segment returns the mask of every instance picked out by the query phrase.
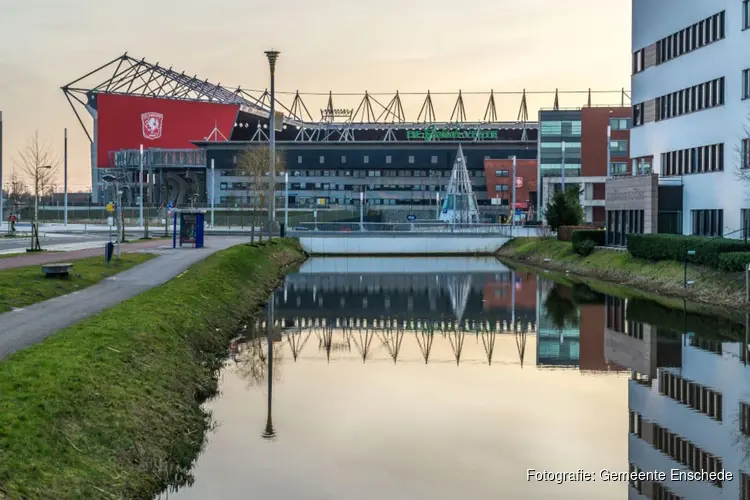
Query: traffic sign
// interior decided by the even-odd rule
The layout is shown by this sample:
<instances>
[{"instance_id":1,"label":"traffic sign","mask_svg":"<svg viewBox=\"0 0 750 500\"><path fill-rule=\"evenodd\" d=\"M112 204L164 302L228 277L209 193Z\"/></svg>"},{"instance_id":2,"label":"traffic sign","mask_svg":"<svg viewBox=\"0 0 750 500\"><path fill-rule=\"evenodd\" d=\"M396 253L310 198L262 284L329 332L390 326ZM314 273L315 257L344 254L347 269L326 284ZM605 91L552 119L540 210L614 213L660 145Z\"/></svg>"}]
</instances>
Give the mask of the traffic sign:
<instances>
[{"instance_id":1,"label":"traffic sign","mask_svg":"<svg viewBox=\"0 0 750 500\"><path fill-rule=\"evenodd\" d=\"M170 210L174 209L173 208L173 207L172 203L168 203L167 205L167 209Z\"/></svg>"},{"instance_id":2,"label":"traffic sign","mask_svg":"<svg viewBox=\"0 0 750 500\"><path fill-rule=\"evenodd\" d=\"M115 207L113 203L108 203L106 206L106 211L109 212L113 212L115 211Z\"/></svg>"},{"instance_id":3,"label":"traffic sign","mask_svg":"<svg viewBox=\"0 0 750 500\"><path fill-rule=\"evenodd\" d=\"M416 220L416 215L411 214L407 215L407 221L412 221Z\"/></svg>"},{"instance_id":4,"label":"traffic sign","mask_svg":"<svg viewBox=\"0 0 750 500\"><path fill-rule=\"evenodd\" d=\"M107 220L108 220L108 226L110 226L110 227L114 225L114 217L109 216Z\"/></svg>"},{"instance_id":5,"label":"traffic sign","mask_svg":"<svg viewBox=\"0 0 750 500\"><path fill-rule=\"evenodd\" d=\"M515 214L518 216L520 216L522 213L521 209L516 209Z\"/></svg>"}]
</instances>

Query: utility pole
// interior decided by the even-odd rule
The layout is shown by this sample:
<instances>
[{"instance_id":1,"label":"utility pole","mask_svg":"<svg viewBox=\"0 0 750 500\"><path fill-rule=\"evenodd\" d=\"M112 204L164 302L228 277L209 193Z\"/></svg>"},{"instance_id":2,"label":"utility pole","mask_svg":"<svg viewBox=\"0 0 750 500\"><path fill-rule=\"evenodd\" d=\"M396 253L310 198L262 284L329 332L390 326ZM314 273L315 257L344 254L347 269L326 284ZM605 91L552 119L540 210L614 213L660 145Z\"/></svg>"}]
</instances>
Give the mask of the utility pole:
<instances>
[{"instance_id":1,"label":"utility pole","mask_svg":"<svg viewBox=\"0 0 750 500\"><path fill-rule=\"evenodd\" d=\"M68 146L67 127L64 130L64 226L67 226L68 222Z\"/></svg>"},{"instance_id":2,"label":"utility pole","mask_svg":"<svg viewBox=\"0 0 750 500\"><path fill-rule=\"evenodd\" d=\"M285 216L284 221L285 231L289 230L288 226L289 222L289 176L288 171L285 174Z\"/></svg>"}]
</instances>

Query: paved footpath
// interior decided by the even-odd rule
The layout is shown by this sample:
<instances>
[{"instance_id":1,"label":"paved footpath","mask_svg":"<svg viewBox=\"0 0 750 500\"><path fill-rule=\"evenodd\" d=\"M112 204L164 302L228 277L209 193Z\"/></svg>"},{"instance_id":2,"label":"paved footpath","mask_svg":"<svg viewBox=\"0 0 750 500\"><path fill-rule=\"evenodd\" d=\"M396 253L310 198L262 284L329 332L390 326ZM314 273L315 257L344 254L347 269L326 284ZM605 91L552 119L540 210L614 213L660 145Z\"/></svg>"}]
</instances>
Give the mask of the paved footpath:
<instances>
[{"instance_id":1,"label":"paved footpath","mask_svg":"<svg viewBox=\"0 0 750 500\"><path fill-rule=\"evenodd\" d=\"M178 249L166 248L158 250L159 256L140 265L106 279L99 283L82 290L0 315L0 360L12 353L38 343L60 330L164 283L177 276L195 263L204 259L215 252L242 243L247 242L247 238L227 237L206 238L206 247L199 249ZM152 241L146 243L152 243L151 247L141 248L135 251L147 251L154 246ZM34 255L28 257L41 257L44 255Z\"/></svg>"},{"instance_id":2,"label":"paved footpath","mask_svg":"<svg viewBox=\"0 0 750 500\"><path fill-rule=\"evenodd\" d=\"M47 253L43 252L20 254L17 256L7 257L0 259L0 270L36 265L40 265L59 262L68 262L87 258L100 256L104 258L104 243L95 248L65 252L57 252ZM167 245L172 246L172 242L165 239L128 243L121 245L121 252L135 252L162 247Z\"/></svg>"}]
</instances>

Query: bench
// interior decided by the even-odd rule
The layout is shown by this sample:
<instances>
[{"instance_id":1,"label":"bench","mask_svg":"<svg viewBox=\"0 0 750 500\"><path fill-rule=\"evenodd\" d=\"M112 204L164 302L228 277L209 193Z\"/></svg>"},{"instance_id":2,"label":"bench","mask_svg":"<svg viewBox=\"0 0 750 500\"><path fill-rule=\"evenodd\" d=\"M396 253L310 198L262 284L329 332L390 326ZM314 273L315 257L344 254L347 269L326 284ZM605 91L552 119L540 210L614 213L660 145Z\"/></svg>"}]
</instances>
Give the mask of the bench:
<instances>
[{"instance_id":1,"label":"bench","mask_svg":"<svg viewBox=\"0 0 750 500\"><path fill-rule=\"evenodd\" d=\"M73 266L73 263L56 263L54 264L48 264L42 265L42 271L45 276L68 276Z\"/></svg>"}]
</instances>

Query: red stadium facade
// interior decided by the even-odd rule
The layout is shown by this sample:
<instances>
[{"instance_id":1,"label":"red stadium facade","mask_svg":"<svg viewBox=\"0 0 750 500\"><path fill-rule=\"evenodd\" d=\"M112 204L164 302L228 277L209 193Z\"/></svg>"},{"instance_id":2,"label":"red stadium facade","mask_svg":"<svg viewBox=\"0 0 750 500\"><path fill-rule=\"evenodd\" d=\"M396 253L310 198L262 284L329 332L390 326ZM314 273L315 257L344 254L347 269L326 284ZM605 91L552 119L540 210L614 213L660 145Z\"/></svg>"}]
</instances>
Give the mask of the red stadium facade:
<instances>
[{"instance_id":1,"label":"red stadium facade","mask_svg":"<svg viewBox=\"0 0 750 500\"><path fill-rule=\"evenodd\" d=\"M225 137L230 137L239 111L239 105L111 94L99 94L97 100L98 119L96 132L97 136L96 163L99 168L110 167L110 151L139 149L142 144L145 149L190 149L195 148L191 141L208 138L215 128Z\"/></svg>"}]
</instances>

